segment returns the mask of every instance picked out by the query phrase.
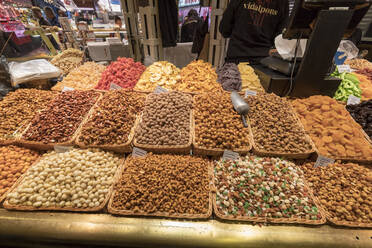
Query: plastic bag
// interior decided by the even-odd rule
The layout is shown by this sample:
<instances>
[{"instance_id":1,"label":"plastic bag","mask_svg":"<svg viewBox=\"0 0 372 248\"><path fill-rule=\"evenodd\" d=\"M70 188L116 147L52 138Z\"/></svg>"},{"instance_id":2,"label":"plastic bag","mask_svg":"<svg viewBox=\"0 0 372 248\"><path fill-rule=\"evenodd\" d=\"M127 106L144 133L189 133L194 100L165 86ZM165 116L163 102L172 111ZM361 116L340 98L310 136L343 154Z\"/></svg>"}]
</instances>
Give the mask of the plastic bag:
<instances>
[{"instance_id":1,"label":"plastic bag","mask_svg":"<svg viewBox=\"0 0 372 248\"><path fill-rule=\"evenodd\" d=\"M9 62L9 72L11 76L12 84L13 86L29 81L38 80L43 79L56 78L62 75L62 71L58 68L53 65L45 59L38 59L25 62Z\"/></svg>"},{"instance_id":2,"label":"plastic bag","mask_svg":"<svg viewBox=\"0 0 372 248\"><path fill-rule=\"evenodd\" d=\"M353 59L357 57L359 52L359 50L352 41L348 40L342 40L340 43L339 47L338 47L337 51L342 52L344 52L347 57L346 59Z\"/></svg>"},{"instance_id":3,"label":"plastic bag","mask_svg":"<svg viewBox=\"0 0 372 248\"><path fill-rule=\"evenodd\" d=\"M283 39L282 35L278 35L275 39L275 47L283 59L288 60L292 59L294 57L295 53L296 46L297 40L295 39L290 40L286 39ZM297 50L297 57L302 58L305 52L307 41L307 39L300 39L300 44Z\"/></svg>"}]
</instances>

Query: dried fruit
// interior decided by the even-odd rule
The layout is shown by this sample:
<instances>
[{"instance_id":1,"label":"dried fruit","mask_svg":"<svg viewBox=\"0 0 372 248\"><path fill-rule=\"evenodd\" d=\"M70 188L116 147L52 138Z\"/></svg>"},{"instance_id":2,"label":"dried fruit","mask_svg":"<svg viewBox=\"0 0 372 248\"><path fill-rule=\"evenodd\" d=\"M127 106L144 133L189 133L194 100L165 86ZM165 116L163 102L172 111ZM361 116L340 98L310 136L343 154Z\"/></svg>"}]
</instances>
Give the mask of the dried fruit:
<instances>
[{"instance_id":1,"label":"dried fruit","mask_svg":"<svg viewBox=\"0 0 372 248\"><path fill-rule=\"evenodd\" d=\"M248 90L264 93L265 91L261 84L259 79L254 70L248 63L239 63L238 68L240 72L242 83L242 89L243 91Z\"/></svg>"}]
</instances>

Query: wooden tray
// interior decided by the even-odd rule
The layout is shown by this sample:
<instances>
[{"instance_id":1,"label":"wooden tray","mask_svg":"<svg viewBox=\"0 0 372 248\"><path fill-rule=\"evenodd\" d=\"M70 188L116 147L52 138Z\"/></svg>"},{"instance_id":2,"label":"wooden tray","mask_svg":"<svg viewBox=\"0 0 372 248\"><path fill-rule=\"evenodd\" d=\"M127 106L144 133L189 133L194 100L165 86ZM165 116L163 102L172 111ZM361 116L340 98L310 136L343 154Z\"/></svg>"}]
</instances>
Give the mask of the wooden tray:
<instances>
[{"instance_id":1,"label":"wooden tray","mask_svg":"<svg viewBox=\"0 0 372 248\"><path fill-rule=\"evenodd\" d=\"M8 201L8 200L5 201L3 205L5 209L12 210L33 211L63 211L84 212L97 212L103 210L111 196L113 190L114 184L114 183L110 186L110 187L108 192L104 200L98 207L88 208L78 208L68 207L64 208L54 207L43 207L37 208L30 206L11 205ZM116 182L121 175L120 172L121 172L124 165L124 158L122 158L119 166L117 169L113 178L113 182L115 182ZM13 187L11 192L13 192L22 182L26 175L26 173L25 172L17 182L17 184ZM38 162L43 158L39 158L41 159L36 162ZM34 165L36 164L35 162Z\"/></svg>"},{"instance_id":2,"label":"wooden tray","mask_svg":"<svg viewBox=\"0 0 372 248\"><path fill-rule=\"evenodd\" d=\"M95 103L88 112L82 120L77 128L73 134L70 140L67 141L62 143L47 143L31 141L26 140L22 138L26 132L27 132L31 125L31 123L29 124L16 144L17 144L24 147L37 150L50 150L54 148L54 146L72 146L75 144L74 142L79 134L82 127L83 123L85 123L85 120L88 119L93 112L94 109L99 100L102 98L102 94L100 94L97 99Z\"/></svg>"},{"instance_id":3,"label":"wooden tray","mask_svg":"<svg viewBox=\"0 0 372 248\"><path fill-rule=\"evenodd\" d=\"M213 166L211 162L208 171L210 184L209 197L209 202L208 209L207 213L203 214L181 214L161 212L150 213L142 212L135 212L131 210L119 210L114 208L112 204L113 204L113 201L116 191L114 190L111 195L107 208L109 213L116 215L129 216L141 216L164 217L168 218L189 219L207 219L211 217L212 213L212 190L213 170ZM122 174L123 170L124 172L125 164L121 169L120 178L119 176L117 180L114 184L118 183L121 178Z\"/></svg>"},{"instance_id":4,"label":"wooden tray","mask_svg":"<svg viewBox=\"0 0 372 248\"><path fill-rule=\"evenodd\" d=\"M264 156L268 156L283 157L293 159L305 159L309 157L316 151L316 147L315 145L307 133L301 122L298 118L294 110L289 102L287 102L288 107L289 105L289 110L292 115L299 126L303 129L305 136L306 141L311 145L312 149L304 153L288 153L274 152L270 152L262 150L260 150L255 143L253 131L252 132L253 152L257 155Z\"/></svg>"}]
</instances>

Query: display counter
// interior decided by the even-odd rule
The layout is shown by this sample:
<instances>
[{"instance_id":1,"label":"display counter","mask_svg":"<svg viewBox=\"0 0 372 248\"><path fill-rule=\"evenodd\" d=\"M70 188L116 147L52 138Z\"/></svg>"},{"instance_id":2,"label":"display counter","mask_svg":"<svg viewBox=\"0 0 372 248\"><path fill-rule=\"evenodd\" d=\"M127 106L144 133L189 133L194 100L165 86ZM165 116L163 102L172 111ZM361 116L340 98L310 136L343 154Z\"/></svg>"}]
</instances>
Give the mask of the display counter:
<instances>
[{"instance_id":1,"label":"display counter","mask_svg":"<svg viewBox=\"0 0 372 248\"><path fill-rule=\"evenodd\" d=\"M280 225L261 226L242 223L240 224L225 222L213 219L208 221L189 221L166 219L117 217L107 214L93 214L46 212L20 212L8 211L0 209L0 244L13 246L16 242L19 247L37 247L47 244L60 247L75 245L85 245L89 246L96 245L131 247L149 246L154 247L242 247L331 247L372 247L372 229L356 229L338 228L326 225L317 227Z\"/></svg>"}]
</instances>

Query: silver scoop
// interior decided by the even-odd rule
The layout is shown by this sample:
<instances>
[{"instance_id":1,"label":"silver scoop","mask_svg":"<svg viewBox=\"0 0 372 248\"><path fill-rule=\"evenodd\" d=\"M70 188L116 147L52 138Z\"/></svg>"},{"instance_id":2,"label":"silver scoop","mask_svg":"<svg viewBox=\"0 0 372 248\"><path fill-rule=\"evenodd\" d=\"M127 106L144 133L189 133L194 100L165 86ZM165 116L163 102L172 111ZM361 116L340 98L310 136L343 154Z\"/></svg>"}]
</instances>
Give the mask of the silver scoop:
<instances>
[{"instance_id":1,"label":"silver scoop","mask_svg":"<svg viewBox=\"0 0 372 248\"><path fill-rule=\"evenodd\" d=\"M244 127L248 127L248 125L245 118L245 115L247 115L249 111L249 106L239 94L235 91L231 93L231 100L234 108L237 113L241 115L244 126Z\"/></svg>"}]
</instances>

